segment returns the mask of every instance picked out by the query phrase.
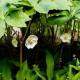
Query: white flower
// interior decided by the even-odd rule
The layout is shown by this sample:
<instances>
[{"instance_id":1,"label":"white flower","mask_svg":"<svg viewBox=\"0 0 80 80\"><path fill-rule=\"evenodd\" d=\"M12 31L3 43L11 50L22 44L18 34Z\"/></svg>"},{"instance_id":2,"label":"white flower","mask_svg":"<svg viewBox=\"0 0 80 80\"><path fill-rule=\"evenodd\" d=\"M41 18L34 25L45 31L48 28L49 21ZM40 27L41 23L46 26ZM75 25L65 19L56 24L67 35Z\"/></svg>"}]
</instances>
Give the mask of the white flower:
<instances>
[{"instance_id":1,"label":"white flower","mask_svg":"<svg viewBox=\"0 0 80 80\"><path fill-rule=\"evenodd\" d=\"M28 49L33 49L37 43L38 41L38 37L34 35L30 35L26 40L25 45Z\"/></svg>"},{"instance_id":2,"label":"white flower","mask_svg":"<svg viewBox=\"0 0 80 80\"><path fill-rule=\"evenodd\" d=\"M60 38L62 41L62 42L66 43L65 42L69 43L71 39L71 35L69 33L65 33L61 35Z\"/></svg>"},{"instance_id":3,"label":"white flower","mask_svg":"<svg viewBox=\"0 0 80 80\"><path fill-rule=\"evenodd\" d=\"M13 37L12 41L12 45L15 47L17 47L18 43L18 42L15 37L14 39Z\"/></svg>"}]
</instances>

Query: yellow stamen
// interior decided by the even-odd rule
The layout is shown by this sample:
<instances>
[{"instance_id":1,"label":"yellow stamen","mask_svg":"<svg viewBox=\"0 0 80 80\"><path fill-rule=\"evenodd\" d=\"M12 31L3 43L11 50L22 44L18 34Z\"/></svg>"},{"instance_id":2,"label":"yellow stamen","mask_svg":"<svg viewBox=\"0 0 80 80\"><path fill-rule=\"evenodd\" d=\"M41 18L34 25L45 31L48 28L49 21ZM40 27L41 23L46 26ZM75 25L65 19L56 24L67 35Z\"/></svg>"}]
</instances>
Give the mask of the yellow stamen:
<instances>
[{"instance_id":1,"label":"yellow stamen","mask_svg":"<svg viewBox=\"0 0 80 80\"><path fill-rule=\"evenodd\" d=\"M14 45L15 44L18 42L14 41Z\"/></svg>"},{"instance_id":2,"label":"yellow stamen","mask_svg":"<svg viewBox=\"0 0 80 80\"><path fill-rule=\"evenodd\" d=\"M63 38L66 40L69 38L66 36Z\"/></svg>"},{"instance_id":3,"label":"yellow stamen","mask_svg":"<svg viewBox=\"0 0 80 80\"><path fill-rule=\"evenodd\" d=\"M31 38L29 41L30 45L31 44L34 42Z\"/></svg>"}]
</instances>

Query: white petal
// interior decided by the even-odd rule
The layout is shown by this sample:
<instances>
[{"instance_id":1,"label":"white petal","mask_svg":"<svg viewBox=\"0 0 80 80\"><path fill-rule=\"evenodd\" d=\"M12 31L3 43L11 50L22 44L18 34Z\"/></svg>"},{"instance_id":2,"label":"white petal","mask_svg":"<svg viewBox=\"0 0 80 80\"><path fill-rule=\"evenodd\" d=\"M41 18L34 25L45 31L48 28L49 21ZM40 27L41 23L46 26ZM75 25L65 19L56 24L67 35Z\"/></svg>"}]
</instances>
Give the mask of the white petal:
<instances>
[{"instance_id":1,"label":"white petal","mask_svg":"<svg viewBox=\"0 0 80 80\"><path fill-rule=\"evenodd\" d=\"M15 47L17 47L17 45L12 45Z\"/></svg>"},{"instance_id":2,"label":"white petal","mask_svg":"<svg viewBox=\"0 0 80 80\"><path fill-rule=\"evenodd\" d=\"M34 35L30 35L26 40L25 42L25 46L29 49L33 49L37 43L38 37ZM32 45L31 43L30 45L29 40L31 40L32 38L33 42Z\"/></svg>"},{"instance_id":3,"label":"white petal","mask_svg":"<svg viewBox=\"0 0 80 80\"><path fill-rule=\"evenodd\" d=\"M12 45L15 47L17 47L18 42L15 37L14 39L13 37L12 41ZM16 44L13 42L16 41Z\"/></svg>"},{"instance_id":4,"label":"white petal","mask_svg":"<svg viewBox=\"0 0 80 80\"><path fill-rule=\"evenodd\" d=\"M34 48L37 43L38 42L35 42L31 44L27 43L27 45L25 42L25 46L29 49L31 48L32 50Z\"/></svg>"},{"instance_id":5,"label":"white petal","mask_svg":"<svg viewBox=\"0 0 80 80\"><path fill-rule=\"evenodd\" d=\"M27 38L32 39L37 41L38 39L38 37L34 35L31 35Z\"/></svg>"}]
</instances>

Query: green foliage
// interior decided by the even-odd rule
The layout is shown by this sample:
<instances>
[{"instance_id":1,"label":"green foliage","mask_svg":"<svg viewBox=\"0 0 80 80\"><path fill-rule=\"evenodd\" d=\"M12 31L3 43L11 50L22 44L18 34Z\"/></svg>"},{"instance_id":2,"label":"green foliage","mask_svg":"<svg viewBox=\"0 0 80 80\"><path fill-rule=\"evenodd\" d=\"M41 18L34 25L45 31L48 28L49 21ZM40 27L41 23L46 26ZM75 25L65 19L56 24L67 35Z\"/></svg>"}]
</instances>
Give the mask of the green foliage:
<instances>
[{"instance_id":1,"label":"green foliage","mask_svg":"<svg viewBox=\"0 0 80 80\"><path fill-rule=\"evenodd\" d=\"M69 80L79 80L80 78L80 63L78 59L77 58L76 66L72 65L69 65ZM78 72L74 74L76 75L73 75L73 73L72 69L74 69L78 71Z\"/></svg>"},{"instance_id":2,"label":"green foliage","mask_svg":"<svg viewBox=\"0 0 80 80\"><path fill-rule=\"evenodd\" d=\"M24 61L22 68L19 70L16 76L16 80L26 80L24 79L31 80L37 80L38 76L36 73L35 76L32 72L32 70L28 69L28 66L27 61L28 60Z\"/></svg>"},{"instance_id":3,"label":"green foliage","mask_svg":"<svg viewBox=\"0 0 80 80\"><path fill-rule=\"evenodd\" d=\"M52 56L49 51L46 51L46 61L47 67L46 71L47 71L48 80L52 80L54 71L54 60Z\"/></svg>"},{"instance_id":4,"label":"green foliage","mask_svg":"<svg viewBox=\"0 0 80 80\"><path fill-rule=\"evenodd\" d=\"M21 11L14 11L16 12L12 11L6 18L6 21L8 25L18 27L26 27L26 26L25 22L31 19L26 15L26 14Z\"/></svg>"},{"instance_id":5,"label":"green foliage","mask_svg":"<svg viewBox=\"0 0 80 80\"><path fill-rule=\"evenodd\" d=\"M40 71L35 71L38 76L43 80L47 80L46 79Z\"/></svg>"},{"instance_id":6,"label":"green foliage","mask_svg":"<svg viewBox=\"0 0 80 80\"><path fill-rule=\"evenodd\" d=\"M11 71L8 65L7 64L3 64L5 65L2 65L2 76L3 80L11 80Z\"/></svg>"},{"instance_id":7,"label":"green foliage","mask_svg":"<svg viewBox=\"0 0 80 80\"><path fill-rule=\"evenodd\" d=\"M4 20L0 19L0 38L4 35L6 26L5 27L5 23Z\"/></svg>"},{"instance_id":8,"label":"green foliage","mask_svg":"<svg viewBox=\"0 0 80 80\"><path fill-rule=\"evenodd\" d=\"M30 80L37 80L38 76L37 75L33 75L35 76L32 76Z\"/></svg>"},{"instance_id":9,"label":"green foliage","mask_svg":"<svg viewBox=\"0 0 80 80\"><path fill-rule=\"evenodd\" d=\"M20 71L19 70L16 76L16 80L25 80L27 71L28 70L27 61L27 59L23 64L23 65Z\"/></svg>"},{"instance_id":10,"label":"green foliage","mask_svg":"<svg viewBox=\"0 0 80 80\"><path fill-rule=\"evenodd\" d=\"M63 1L63 0L58 1L60 0L53 0L55 1L49 0L41 0L38 4L38 0L33 1L35 0L28 0L30 4L34 7L34 9L40 13L48 13L49 10L57 9L62 10L70 10L70 5L71 7L72 3L66 0ZM63 5L62 6L62 4L63 4ZM64 6L65 6L65 7L64 8Z\"/></svg>"},{"instance_id":11,"label":"green foliage","mask_svg":"<svg viewBox=\"0 0 80 80\"><path fill-rule=\"evenodd\" d=\"M25 12L28 16L32 15L36 12L32 7L31 9L25 10Z\"/></svg>"},{"instance_id":12,"label":"green foliage","mask_svg":"<svg viewBox=\"0 0 80 80\"><path fill-rule=\"evenodd\" d=\"M53 1L57 6L57 8L55 9L62 10L70 10L70 6L72 6L72 3L70 1L66 0L62 1L64 0L55 0Z\"/></svg>"},{"instance_id":13,"label":"green foliage","mask_svg":"<svg viewBox=\"0 0 80 80\"><path fill-rule=\"evenodd\" d=\"M57 37L55 36L58 32L58 39L60 35L60 29L63 28L62 25L64 25L64 29L66 30L65 28L67 24L67 30L69 26L71 31L72 29L71 30L72 25L74 28L75 24L76 26L80 26L78 24L76 25L75 22L75 21L72 23L73 20L79 20L80 18L80 1L58 0L1 0L0 5L0 38L5 34L6 26L9 25L11 27L25 27L27 26L25 22L28 21L29 21L32 19L30 18L33 14L33 20L32 20L30 25L30 29L32 32L32 34L36 32L37 35L37 29L42 29L44 35L46 36L48 35L47 39L49 39L50 43L53 39L53 43L55 42L53 38L53 37ZM43 80L47 80L45 79L52 80L66 80L66 79L68 75L68 72L69 74L69 80L79 80L80 78L80 63L78 59L77 58L76 66L72 65L69 65L69 68L68 67L63 67L65 68L58 71L55 71L55 69L59 60L60 56L60 50L59 52L58 50L56 54L54 54L54 58L52 55L48 50L44 50L44 52L46 51L46 67L47 67L46 71L46 75L43 74L38 67L38 65L34 65L32 70L28 68L27 60L24 62L22 67L18 72L16 76L16 80L26 80L24 79L31 80L38 80L38 78L41 78ZM11 75L11 71L13 68L11 64L13 64L17 67L21 66L20 65L20 63L16 61L10 61L5 59L5 60L0 61L0 79L7 80L11 80L12 76ZM53 31L49 28L53 27L53 24L55 29L54 29L53 33L50 34L50 38L49 35L49 30ZM56 47L54 46L56 45L52 44L50 45ZM73 71L74 68L77 71ZM56 52L56 48L55 51L54 53ZM49 12L53 11L52 12L52 13ZM38 16L35 15L38 14ZM57 27L54 26L57 25ZM41 35L40 35L41 37L43 36ZM67 55L65 54L64 54L65 56ZM69 72L67 71L69 69ZM58 31L57 29L58 26ZM50 46L49 49L51 48ZM63 32L62 30L61 32ZM65 30L64 32L66 32Z\"/></svg>"},{"instance_id":14,"label":"green foliage","mask_svg":"<svg viewBox=\"0 0 80 80\"><path fill-rule=\"evenodd\" d=\"M49 17L48 19L49 25L56 25L57 24L61 26L62 25L66 22L68 21L68 17L66 16L57 16L59 17L55 16L57 17L53 16L55 17Z\"/></svg>"}]
</instances>

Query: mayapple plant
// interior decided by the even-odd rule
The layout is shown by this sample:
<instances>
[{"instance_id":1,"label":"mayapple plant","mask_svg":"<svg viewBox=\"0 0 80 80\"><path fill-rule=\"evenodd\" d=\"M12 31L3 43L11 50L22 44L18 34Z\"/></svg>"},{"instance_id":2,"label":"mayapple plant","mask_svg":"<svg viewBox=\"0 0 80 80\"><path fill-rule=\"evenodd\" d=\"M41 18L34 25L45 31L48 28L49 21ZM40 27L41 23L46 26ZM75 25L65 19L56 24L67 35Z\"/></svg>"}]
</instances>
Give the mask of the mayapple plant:
<instances>
[{"instance_id":1,"label":"mayapple plant","mask_svg":"<svg viewBox=\"0 0 80 80\"><path fill-rule=\"evenodd\" d=\"M23 36L23 37L20 38L14 29L13 30L17 36L18 40L18 42L16 38L14 38L12 39L12 43L14 47L17 47L19 42L20 46L20 69L24 71L25 71L25 69L27 69L23 66L25 68L24 70L22 67L22 53L23 43L25 42L25 46L29 49L33 49L37 43L38 41L38 37L34 35L30 35L26 40L26 42L25 39L28 32L28 30L31 25L31 20L35 19L34 15L37 11L40 14L47 15L50 10L58 10L62 11L58 13L53 13L49 18L48 16L48 20L49 26L57 25L61 26L65 23L71 20L80 19L80 12L79 14L80 8L78 2L66 0L62 1L64 0L1 0L0 3L0 39L5 33L5 31L8 24L12 29L15 25L15 27L23 28L21 27L26 27L26 31ZM47 53L46 62L48 67L47 68L47 72L48 80L52 80L53 78L53 72L54 64L55 64L53 59L51 55ZM68 42L66 43L70 42L71 36L67 33L62 35L61 34L60 40L61 38L63 43ZM23 74L21 71L21 74L18 76L19 78L18 80L20 80L20 76L21 77L23 76L24 78L24 75L20 75ZM37 75L41 76L37 71L36 70ZM46 79L42 76L42 79L44 80ZM27 21L28 25L26 25L25 21L26 23ZM23 8L26 6L27 8ZM27 9L28 7L30 9ZM76 7L75 5L76 3ZM31 79L33 80L33 78ZM62 54L62 51L61 52ZM56 63L56 60L55 61ZM25 72L24 73L25 74Z\"/></svg>"},{"instance_id":2,"label":"mayapple plant","mask_svg":"<svg viewBox=\"0 0 80 80\"><path fill-rule=\"evenodd\" d=\"M13 30L17 36L19 40L20 46L20 68L22 68L22 46L28 31L29 26L30 28L31 21L33 17L33 13L34 15L36 11L40 13L47 14L49 11L50 10L56 9L57 11L57 9L62 10L70 10L70 6L72 6L72 3L70 1L64 0L65 1L61 0L1 0L0 5L0 38L4 35L7 24L8 25L11 27L26 27L26 26L25 22L28 21L29 21L29 24L27 26L26 31L23 37L21 38L19 38L19 37L14 29ZM35 44L37 44L37 40L38 40L36 36L36 40L33 39L29 40L29 41L30 45L32 43L36 43L32 46L34 47ZM16 39L13 39L12 42L16 48L17 45L17 43ZM23 10L24 6L30 7L31 12L28 10L27 9ZM29 46L27 41L28 41L27 39L25 45L25 46L29 48L33 48L31 47ZM31 18L29 17L30 15L31 17Z\"/></svg>"}]
</instances>

